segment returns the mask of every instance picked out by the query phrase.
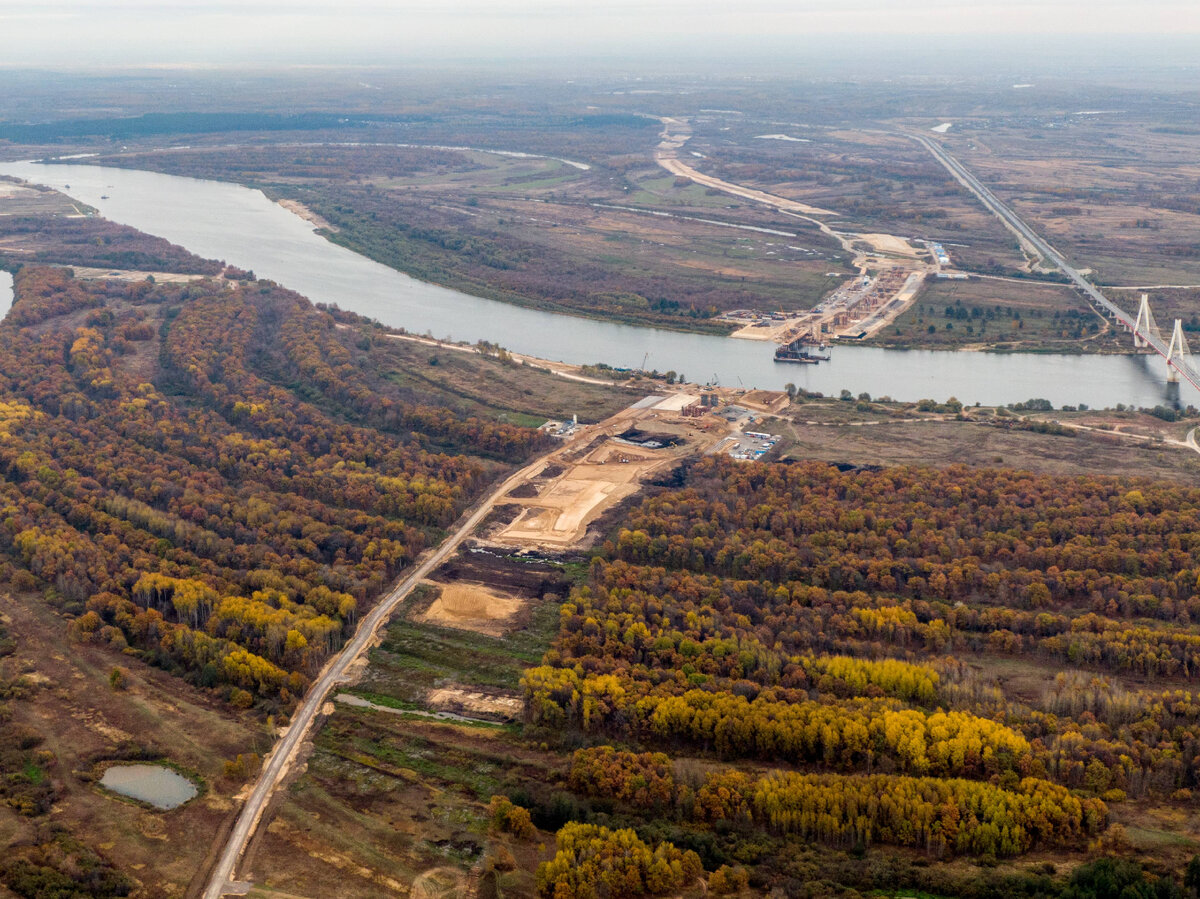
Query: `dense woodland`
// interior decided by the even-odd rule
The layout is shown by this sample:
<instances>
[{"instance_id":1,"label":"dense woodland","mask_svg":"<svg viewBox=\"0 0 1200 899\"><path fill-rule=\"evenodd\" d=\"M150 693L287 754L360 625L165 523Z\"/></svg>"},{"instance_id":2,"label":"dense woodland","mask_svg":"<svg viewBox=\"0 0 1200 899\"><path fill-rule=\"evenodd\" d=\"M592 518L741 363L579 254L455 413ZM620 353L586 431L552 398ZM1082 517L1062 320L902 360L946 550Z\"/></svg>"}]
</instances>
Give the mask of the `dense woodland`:
<instances>
[{"instance_id":1,"label":"dense woodland","mask_svg":"<svg viewBox=\"0 0 1200 899\"><path fill-rule=\"evenodd\" d=\"M236 704L286 712L322 662L386 585L447 527L500 469L538 449L543 438L534 430L458 415L450 408L367 391L355 373L366 357L328 314L270 283L204 281L186 285L78 281L62 270L26 267L17 274L14 310L0 327L8 353L0 382L0 502L4 506L0 572L19 589L38 590L75 617L72 630L79 639L104 641L217 690Z\"/></svg>"},{"instance_id":2,"label":"dense woodland","mask_svg":"<svg viewBox=\"0 0 1200 899\"><path fill-rule=\"evenodd\" d=\"M711 457L689 468L681 488L661 490L634 509L593 561L588 579L562 607L560 632L543 662L524 675L528 717L535 731L603 745L574 752L569 782L572 791L637 823L647 844L656 833L700 848L707 867L725 857L698 835L709 831L728 846L759 845L755 870L720 874L719 885L746 875L763 887L777 880L792 839L847 851L892 845L936 860L1016 858L1031 852L1075 854L1122 842L1123 829L1111 826L1113 805L1135 800L1184 803L1200 785L1200 654L1192 617L1200 611L1200 489L1104 477L1054 478L1007 470L899 468L843 471L825 464L746 464ZM990 663L1018 656L1047 671L1036 695L1007 695L987 675ZM1020 887L1030 895L1057 895L1066 885L1053 879ZM1177 895L1168 877L1160 895Z\"/></svg>"}]
</instances>

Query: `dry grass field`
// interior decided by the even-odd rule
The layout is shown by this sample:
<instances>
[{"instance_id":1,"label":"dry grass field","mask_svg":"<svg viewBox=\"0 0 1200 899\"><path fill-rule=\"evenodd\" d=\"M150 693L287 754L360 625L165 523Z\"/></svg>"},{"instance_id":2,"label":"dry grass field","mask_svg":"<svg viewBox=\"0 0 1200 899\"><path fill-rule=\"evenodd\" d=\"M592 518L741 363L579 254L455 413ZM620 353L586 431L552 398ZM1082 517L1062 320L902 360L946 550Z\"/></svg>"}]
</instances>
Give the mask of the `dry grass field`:
<instances>
[{"instance_id":1,"label":"dry grass field","mask_svg":"<svg viewBox=\"0 0 1200 899\"><path fill-rule=\"evenodd\" d=\"M931 418L919 421L898 420L846 410L827 426L814 427L788 423L781 426L789 443L784 452L784 458L820 460L858 465L908 465L1006 467L1050 474L1077 475L1098 473L1138 475L1187 484L1193 483L1200 472L1200 455L1189 449L1154 440L1137 440L1095 430L1079 430L1071 437L1017 429L985 413L981 422ZM1103 427L1181 442L1190 425L1169 424L1147 415L1135 413L1055 413L1034 418L1052 419L1089 428ZM806 404L797 417L825 419ZM864 426L839 426L855 421L874 423Z\"/></svg>"},{"instance_id":2,"label":"dry grass field","mask_svg":"<svg viewBox=\"0 0 1200 899\"><path fill-rule=\"evenodd\" d=\"M1055 349L1065 352L1129 352L1130 346L1124 335L1113 332L1072 289L1062 285L994 279L950 280L929 279L912 305L890 325L882 329L872 341L886 346L955 349L966 347L1014 351Z\"/></svg>"},{"instance_id":3,"label":"dry grass field","mask_svg":"<svg viewBox=\"0 0 1200 899\"><path fill-rule=\"evenodd\" d=\"M136 882L136 895L147 897L183 897L204 867L214 836L230 826L235 809L234 797L243 787L242 778L226 778L223 765L240 753L265 752L273 739L264 725L238 713L162 670L151 668L124 655L117 646L68 640L68 622L49 610L39 598L0 592L0 620L14 639L16 651L0 660L0 685L12 680L20 685L18 697L5 703L13 722L43 736L43 776L52 782L58 794L48 820L20 816L6 804L0 804L0 848L15 853L49 823L64 827ZM92 781L100 766L109 761L142 758L161 760L191 775L201 786L200 795L179 808L163 812L100 790ZM109 678L114 667L123 670L123 690L112 689Z\"/></svg>"},{"instance_id":4,"label":"dry grass field","mask_svg":"<svg viewBox=\"0 0 1200 899\"><path fill-rule=\"evenodd\" d=\"M946 147L1077 265L1091 269L1100 284L1115 285L1200 284L1200 205L1195 196L1200 173L1194 154L1195 135L1150 115L1127 109L1094 115L1087 111L1055 115L1049 113L1006 121L993 119L963 123L946 137Z\"/></svg>"}]
</instances>

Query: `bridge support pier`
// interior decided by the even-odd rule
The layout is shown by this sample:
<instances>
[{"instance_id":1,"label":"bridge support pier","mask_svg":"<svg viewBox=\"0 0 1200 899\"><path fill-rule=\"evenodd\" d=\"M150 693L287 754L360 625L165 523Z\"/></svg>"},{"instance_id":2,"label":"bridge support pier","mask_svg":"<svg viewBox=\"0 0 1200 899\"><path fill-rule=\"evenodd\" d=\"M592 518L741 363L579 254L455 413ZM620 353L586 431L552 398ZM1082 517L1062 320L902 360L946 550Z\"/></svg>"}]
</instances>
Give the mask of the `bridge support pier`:
<instances>
[{"instance_id":1,"label":"bridge support pier","mask_svg":"<svg viewBox=\"0 0 1200 899\"><path fill-rule=\"evenodd\" d=\"M1168 371L1168 382L1178 382L1179 378L1178 365L1186 364L1189 353L1187 344L1183 334L1181 319L1175 319L1171 340L1166 359Z\"/></svg>"},{"instance_id":2,"label":"bridge support pier","mask_svg":"<svg viewBox=\"0 0 1200 899\"><path fill-rule=\"evenodd\" d=\"M1133 334L1134 347L1141 348L1148 346L1150 342L1140 335L1152 333L1153 321L1148 301L1148 294L1142 293L1141 299Z\"/></svg>"}]
</instances>

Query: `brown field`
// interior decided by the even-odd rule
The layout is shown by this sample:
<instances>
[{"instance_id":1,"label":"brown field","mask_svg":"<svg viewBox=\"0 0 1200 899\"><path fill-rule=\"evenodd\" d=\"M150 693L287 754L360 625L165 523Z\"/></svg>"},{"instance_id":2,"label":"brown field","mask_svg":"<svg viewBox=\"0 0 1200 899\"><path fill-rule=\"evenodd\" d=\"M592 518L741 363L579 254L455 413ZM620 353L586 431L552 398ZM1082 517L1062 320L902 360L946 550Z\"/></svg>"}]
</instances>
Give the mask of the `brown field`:
<instances>
[{"instance_id":1,"label":"brown field","mask_svg":"<svg viewBox=\"0 0 1200 899\"><path fill-rule=\"evenodd\" d=\"M90 207L80 204L63 194L48 188L32 186L10 180L6 177L0 177L0 216L33 216L56 215L83 217L93 211Z\"/></svg>"},{"instance_id":2,"label":"brown field","mask_svg":"<svg viewBox=\"0 0 1200 899\"><path fill-rule=\"evenodd\" d=\"M67 637L67 621L51 612L40 597L16 597L0 591L0 615L16 640L16 652L0 661L0 681L18 677L26 686L22 698L6 705L16 721L45 737L41 747L52 755L45 772L59 791L50 820L67 828L138 883L137 896L182 897L204 867L214 836L233 824L234 796L244 784L223 778L223 763L240 753L264 752L272 740L266 729L162 670L151 668L109 646L71 642ZM103 792L91 782L97 768L106 761L140 756L159 757L195 775L203 785L199 797L176 809L162 812ZM0 853L31 838L45 820L21 817L6 805L0 805ZM124 669L126 689L114 692L108 681L113 667Z\"/></svg>"},{"instance_id":3,"label":"brown field","mask_svg":"<svg viewBox=\"0 0 1200 899\"><path fill-rule=\"evenodd\" d=\"M1078 431L1076 437L1058 436L1004 428L984 422L927 419L923 421L891 421L875 419L878 423L868 426L804 426L789 422L782 431L791 441L784 458L822 460L863 465L1001 466L1052 474L1131 474L1193 484L1200 470L1200 455L1189 449L1152 440L1144 441L1092 431ZM1046 417L1090 427L1106 422L1136 434L1158 435L1168 439L1180 439L1188 426L1170 425L1146 415L1131 414L1127 417L1057 413ZM809 407L805 406L799 417L807 417Z\"/></svg>"},{"instance_id":4,"label":"brown field","mask_svg":"<svg viewBox=\"0 0 1200 899\"><path fill-rule=\"evenodd\" d=\"M181 274L168 272L72 266L72 270L77 279L90 280L145 281L149 276L159 283L185 283L202 279L207 276L196 274Z\"/></svg>"},{"instance_id":5,"label":"brown field","mask_svg":"<svg viewBox=\"0 0 1200 899\"><path fill-rule=\"evenodd\" d=\"M1048 115L1006 122L997 119L960 123L946 138L948 148L983 181L1079 266L1091 268L1100 284L1200 284L1200 209L1195 202L1195 185L1200 175L1194 153L1195 136L1183 128L1163 127L1162 121L1129 111L1111 115Z\"/></svg>"}]
</instances>

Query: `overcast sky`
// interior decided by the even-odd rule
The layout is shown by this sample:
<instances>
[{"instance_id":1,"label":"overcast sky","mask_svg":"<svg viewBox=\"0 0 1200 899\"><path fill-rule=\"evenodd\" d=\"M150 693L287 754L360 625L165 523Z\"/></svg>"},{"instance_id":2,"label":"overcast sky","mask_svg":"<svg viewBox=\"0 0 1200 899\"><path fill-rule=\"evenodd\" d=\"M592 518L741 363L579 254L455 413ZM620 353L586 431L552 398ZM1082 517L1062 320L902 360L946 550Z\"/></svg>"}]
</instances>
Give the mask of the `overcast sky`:
<instances>
[{"instance_id":1,"label":"overcast sky","mask_svg":"<svg viewBox=\"0 0 1200 899\"><path fill-rule=\"evenodd\" d=\"M973 2L969 0L720 0L360 0L0 0L0 65L29 66L254 62L385 63L420 57L484 58L586 54L644 53L658 46L671 52L724 44L751 52L759 39L770 44L834 34L891 35L1200 35L1200 3L1195 0L1040 0L1036 2Z\"/></svg>"}]
</instances>

